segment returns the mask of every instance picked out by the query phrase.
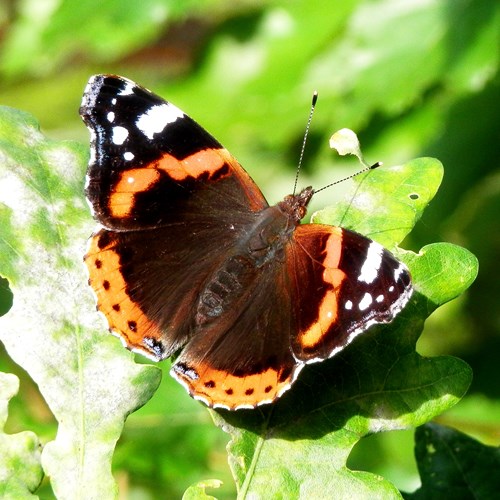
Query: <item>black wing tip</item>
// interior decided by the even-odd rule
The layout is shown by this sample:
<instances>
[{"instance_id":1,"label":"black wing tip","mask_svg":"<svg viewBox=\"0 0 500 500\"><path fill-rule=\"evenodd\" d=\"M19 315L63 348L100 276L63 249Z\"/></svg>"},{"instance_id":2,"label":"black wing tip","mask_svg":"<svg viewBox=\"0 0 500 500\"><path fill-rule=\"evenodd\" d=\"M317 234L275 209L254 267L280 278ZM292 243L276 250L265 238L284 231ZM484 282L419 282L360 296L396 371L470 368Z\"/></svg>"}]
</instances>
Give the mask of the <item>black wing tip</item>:
<instances>
[{"instance_id":1,"label":"black wing tip","mask_svg":"<svg viewBox=\"0 0 500 500\"><path fill-rule=\"evenodd\" d=\"M113 95L117 94L117 90L124 90L128 85L130 88L139 87L136 83L129 79L115 74L95 74L90 77L84 90L79 112L84 121L88 124L88 119L91 115L93 110L98 102L98 97L106 93Z\"/></svg>"}]
</instances>

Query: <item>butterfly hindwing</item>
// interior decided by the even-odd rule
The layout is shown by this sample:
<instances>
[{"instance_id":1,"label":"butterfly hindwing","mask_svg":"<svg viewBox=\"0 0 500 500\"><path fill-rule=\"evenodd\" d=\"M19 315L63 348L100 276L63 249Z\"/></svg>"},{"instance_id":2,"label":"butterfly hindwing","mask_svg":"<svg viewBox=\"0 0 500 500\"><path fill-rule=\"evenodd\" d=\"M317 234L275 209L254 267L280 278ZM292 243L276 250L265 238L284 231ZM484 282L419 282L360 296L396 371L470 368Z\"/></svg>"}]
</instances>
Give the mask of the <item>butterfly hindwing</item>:
<instances>
[{"instance_id":1,"label":"butterfly hindwing","mask_svg":"<svg viewBox=\"0 0 500 500\"><path fill-rule=\"evenodd\" d=\"M231 302L231 312L225 316L226 324L216 323L214 328L200 329L188 344L171 370L173 375L184 384L192 395L209 405L230 408L250 407L274 400L290 387L305 364L322 361L334 355L373 324L390 322L410 298L412 289L408 269L379 244L357 233L334 226L305 224L296 228L293 237L285 246L286 258L273 260L253 274L253 283L240 282L241 299Z\"/></svg>"}]
</instances>

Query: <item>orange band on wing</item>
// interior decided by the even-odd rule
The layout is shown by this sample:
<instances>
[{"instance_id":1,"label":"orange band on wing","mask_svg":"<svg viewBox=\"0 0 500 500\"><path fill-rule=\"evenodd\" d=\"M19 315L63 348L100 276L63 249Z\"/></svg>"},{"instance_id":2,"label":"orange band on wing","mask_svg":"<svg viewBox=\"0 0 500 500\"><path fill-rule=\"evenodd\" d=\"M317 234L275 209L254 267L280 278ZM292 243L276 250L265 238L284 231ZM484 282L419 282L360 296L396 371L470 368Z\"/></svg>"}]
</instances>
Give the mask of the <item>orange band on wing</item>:
<instances>
[{"instance_id":1,"label":"orange band on wing","mask_svg":"<svg viewBox=\"0 0 500 500\"><path fill-rule=\"evenodd\" d=\"M299 339L301 346L305 349L311 349L322 342L325 333L337 319L338 313L338 292L340 285L345 277L345 273L338 268L340 262L342 247L341 243L342 239L342 231L338 228L332 228L332 233L328 238L324 252L325 257L322 263L325 268L323 274L323 282L332 286L322 298L318 310L318 319L307 330L300 332Z\"/></svg>"},{"instance_id":2,"label":"orange band on wing","mask_svg":"<svg viewBox=\"0 0 500 500\"><path fill-rule=\"evenodd\" d=\"M134 206L134 196L151 188L160 178L160 171L164 171L172 179L179 182L189 177L196 178L205 173L213 174L227 162L231 161L232 157L225 149L206 149L180 160L168 154L164 154L158 161L152 162L142 168L124 170L120 175L118 182L114 186L108 205L111 216L118 218L124 218L130 216Z\"/></svg>"},{"instance_id":3,"label":"orange band on wing","mask_svg":"<svg viewBox=\"0 0 500 500\"><path fill-rule=\"evenodd\" d=\"M149 320L137 304L132 301L126 290L126 284L120 271L120 259L111 244L104 248L99 248L99 240L102 233L98 233L91 238L87 254L84 259L89 271L89 282L96 294L98 310L104 314L108 322L110 330L120 335L130 349L137 350L154 359L158 359L158 355L142 343L144 338L151 338L160 340L161 333L157 325Z\"/></svg>"},{"instance_id":4,"label":"orange band on wing","mask_svg":"<svg viewBox=\"0 0 500 500\"><path fill-rule=\"evenodd\" d=\"M184 385L192 396L203 401L209 406L217 406L232 409L247 407L254 407L265 402L273 401L289 388L296 375L296 369L280 372L273 368L269 368L259 373L247 375L237 376L222 370L218 370L204 364L200 364L195 367L185 366L181 362L173 365L172 374Z\"/></svg>"},{"instance_id":5,"label":"orange band on wing","mask_svg":"<svg viewBox=\"0 0 500 500\"><path fill-rule=\"evenodd\" d=\"M221 152L226 150L207 149L198 152L180 161L172 156L165 154L159 161L157 165L157 169L164 170L172 178L177 181L181 181L188 177L197 177L206 172L211 174L223 166L226 161L225 157Z\"/></svg>"}]
</instances>

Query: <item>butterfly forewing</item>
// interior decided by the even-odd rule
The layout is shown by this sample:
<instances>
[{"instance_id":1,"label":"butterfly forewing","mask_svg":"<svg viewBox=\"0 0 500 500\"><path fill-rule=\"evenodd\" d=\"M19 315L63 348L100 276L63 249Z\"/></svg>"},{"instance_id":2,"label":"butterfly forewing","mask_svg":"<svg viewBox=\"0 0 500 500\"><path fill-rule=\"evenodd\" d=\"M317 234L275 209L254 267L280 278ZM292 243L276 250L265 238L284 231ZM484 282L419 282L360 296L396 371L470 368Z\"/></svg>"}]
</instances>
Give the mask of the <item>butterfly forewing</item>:
<instances>
[{"instance_id":1,"label":"butterfly forewing","mask_svg":"<svg viewBox=\"0 0 500 500\"><path fill-rule=\"evenodd\" d=\"M177 222L184 212L201 213L207 205L217 209L211 201L204 198L207 191L212 191L212 197L228 203L236 211L256 211L268 206L259 189L235 159L205 130L175 106L129 80L109 75L98 75L91 78L85 91L80 112L92 135L91 152L87 178L86 193L97 220L110 229L127 230L141 230Z\"/></svg>"}]
</instances>

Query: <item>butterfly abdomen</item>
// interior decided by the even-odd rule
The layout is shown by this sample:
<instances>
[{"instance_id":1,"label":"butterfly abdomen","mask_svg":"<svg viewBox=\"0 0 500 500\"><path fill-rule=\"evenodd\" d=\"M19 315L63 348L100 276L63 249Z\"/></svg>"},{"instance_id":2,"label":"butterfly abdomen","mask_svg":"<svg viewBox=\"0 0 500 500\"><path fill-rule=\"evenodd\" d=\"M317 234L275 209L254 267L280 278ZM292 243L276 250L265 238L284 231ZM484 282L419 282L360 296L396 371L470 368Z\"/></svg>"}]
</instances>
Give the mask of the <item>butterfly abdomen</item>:
<instances>
[{"instance_id":1,"label":"butterfly abdomen","mask_svg":"<svg viewBox=\"0 0 500 500\"><path fill-rule=\"evenodd\" d=\"M251 279L251 272L252 267L249 260L239 254L228 259L225 263L207 282L200 295L198 309L196 317L196 324L202 325L222 315L229 306L231 302L238 298L244 289L248 286Z\"/></svg>"}]
</instances>

